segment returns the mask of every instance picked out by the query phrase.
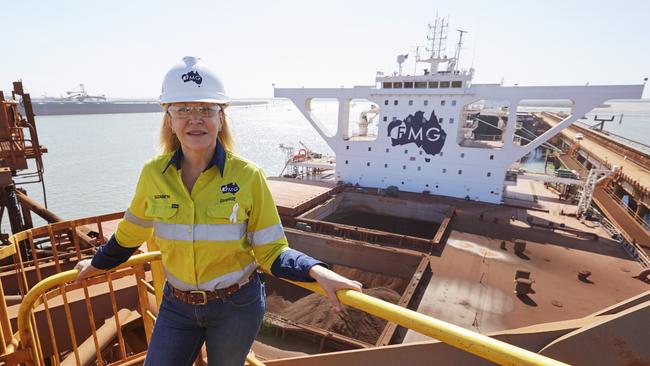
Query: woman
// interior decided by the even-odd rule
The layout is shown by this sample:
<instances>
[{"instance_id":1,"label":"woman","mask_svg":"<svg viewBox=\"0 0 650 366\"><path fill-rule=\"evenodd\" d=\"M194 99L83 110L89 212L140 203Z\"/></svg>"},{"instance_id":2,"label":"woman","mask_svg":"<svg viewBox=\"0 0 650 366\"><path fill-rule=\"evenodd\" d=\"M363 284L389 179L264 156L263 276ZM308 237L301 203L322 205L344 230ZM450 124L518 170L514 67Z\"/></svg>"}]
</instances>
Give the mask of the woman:
<instances>
[{"instance_id":1,"label":"woman","mask_svg":"<svg viewBox=\"0 0 650 366\"><path fill-rule=\"evenodd\" d=\"M361 284L343 277L329 270L325 264L288 247L278 214L263 173L257 166L233 153L233 142L224 111L229 101L219 78L197 57L185 57L183 61L173 66L165 77L160 102L165 112L161 133L163 154L146 163L141 173L134 197L117 230L106 245L100 247L92 260L79 261L77 282L98 270L110 269L125 261L153 233L161 251L166 277L163 300L152 334L145 365L191 365L205 341L210 364L242 366L261 324L265 307L263 280L257 268L279 277L300 281L318 281L335 307L340 311L341 305L335 296L338 289L361 290Z\"/></svg>"}]
</instances>

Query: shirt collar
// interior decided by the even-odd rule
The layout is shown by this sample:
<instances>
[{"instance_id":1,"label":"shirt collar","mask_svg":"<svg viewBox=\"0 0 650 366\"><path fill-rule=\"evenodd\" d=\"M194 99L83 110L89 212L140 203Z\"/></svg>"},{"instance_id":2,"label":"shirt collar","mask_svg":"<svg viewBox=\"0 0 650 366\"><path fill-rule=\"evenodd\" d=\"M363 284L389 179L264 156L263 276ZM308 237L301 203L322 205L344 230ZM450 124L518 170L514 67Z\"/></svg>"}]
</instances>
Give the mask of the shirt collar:
<instances>
[{"instance_id":1,"label":"shirt collar","mask_svg":"<svg viewBox=\"0 0 650 366\"><path fill-rule=\"evenodd\" d=\"M204 171L206 171L213 166L217 166L222 176L223 176L225 167L226 159L226 153L223 147L217 139L214 154L209 164ZM180 170L182 161L183 155L182 149L179 147L174 153L165 167L162 173L164 174L170 165L174 165L176 169Z\"/></svg>"}]
</instances>

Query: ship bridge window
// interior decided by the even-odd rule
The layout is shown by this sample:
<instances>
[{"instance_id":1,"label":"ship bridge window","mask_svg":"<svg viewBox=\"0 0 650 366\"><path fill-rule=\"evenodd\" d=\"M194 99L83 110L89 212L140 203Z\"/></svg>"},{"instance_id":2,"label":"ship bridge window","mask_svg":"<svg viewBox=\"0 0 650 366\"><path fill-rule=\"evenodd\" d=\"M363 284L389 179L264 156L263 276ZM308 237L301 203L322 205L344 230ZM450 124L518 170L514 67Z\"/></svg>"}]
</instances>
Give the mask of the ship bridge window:
<instances>
[{"instance_id":1,"label":"ship bridge window","mask_svg":"<svg viewBox=\"0 0 650 366\"><path fill-rule=\"evenodd\" d=\"M401 82L394 82L393 84L393 88L401 88L403 87L403 83Z\"/></svg>"},{"instance_id":2,"label":"ship bridge window","mask_svg":"<svg viewBox=\"0 0 650 366\"><path fill-rule=\"evenodd\" d=\"M451 87L454 88L462 88L462 81L452 81L451 83Z\"/></svg>"},{"instance_id":3,"label":"ship bridge window","mask_svg":"<svg viewBox=\"0 0 650 366\"><path fill-rule=\"evenodd\" d=\"M436 81L432 82L429 82L428 85L429 88L437 88L439 87L439 83Z\"/></svg>"},{"instance_id":4,"label":"ship bridge window","mask_svg":"<svg viewBox=\"0 0 650 366\"><path fill-rule=\"evenodd\" d=\"M408 105L411 106L413 105L413 100L409 100Z\"/></svg>"},{"instance_id":5,"label":"ship bridge window","mask_svg":"<svg viewBox=\"0 0 650 366\"><path fill-rule=\"evenodd\" d=\"M425 81L423 82L415 82L415 88L427 88L427 82Z\"/></svg>"},{"instance_id":6,"label":"ship bridge window","mask_svg":"<svg viewBox=\"0 0 650 366\"><path fill-rule=\"evenodd\" d=\"M428 106L428 102L430 102L428 100L424 100L423 104L425 105L423 106Z\"/></svg>"},{"instance_id":7,"label":"ship bridge window","mask_svg":"<svg viewBox=\"0 0 650 366\"><path fill-rule=\"evenodd\" d=\"M440 104L441 106L445 106L446 102L445 100L441 100Z\"/></svg>"},{"instance_id":8,"label":"ship bridge window","mask_svg":"<svg viewBox=\"0 0 650 366\"><path fill-rule=\"evenodd\" d=\"M404 88L413 88L413 82L404 82Z\"/></svg>"},{"instance_id":9,"label":"ship bridge window","mask_svg":"<svg viewBox=\"0 0 650 366\"><path fill-rule=\"evenodd\" d=\"M398 100L394 100L394 105L397 106L398 104Z\"/></svg>"},{"instance_id":10,"label":"ship bridge window","mask_svg":"<svg viewBox=\"0 0 650 366\"><path fill-rule=\"evenodd\" d=\"M440 88L449 88L450 86L450 82L448 81L441 81L440 84Z\"/></svg>"},{"instance_id":11,"label":"ship bridge window","mask_svg":"<svg viewBox=\"0 0 650 366\"><path fill-rule=\"evenodd\" d=\"M465 148L480 149L485 149L496 150L504 147L504 138L511 126L511 121L509 121L507 112L510 105L509 101L494 99L483 99L474 101L469 103L462 98L457 101L457 107L454 107L453 116L459 118L457 129L458 135L456 141L458 145ZM519 135L516 135L516 143L518 143ZM487 153L483 156L488 157L491 153Z\"/></svg>"},{"instance_id":12,"label":"ship bridge window","mask_svg":"<svg viewBox=\"0 0 650 366\"><path fill-rule=\"evenodd\" d=\"M384 82L383 84L383 88L392 88L392 82Z\"/></svg>"}]
</instances>

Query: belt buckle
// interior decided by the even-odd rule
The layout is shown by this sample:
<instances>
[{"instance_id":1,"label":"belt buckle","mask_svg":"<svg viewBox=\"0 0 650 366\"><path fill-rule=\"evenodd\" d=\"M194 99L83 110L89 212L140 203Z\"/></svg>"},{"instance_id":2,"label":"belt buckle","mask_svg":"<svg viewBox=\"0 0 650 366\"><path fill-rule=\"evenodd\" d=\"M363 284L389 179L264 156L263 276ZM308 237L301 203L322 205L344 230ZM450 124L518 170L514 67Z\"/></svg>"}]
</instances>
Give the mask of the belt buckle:
<instances>
[{"instance_id":1,"label":"belt buckle","mask_svg":"<svg viewBox=\"0 0 650 366\"><path fill-rule=\"evenodd\" d=\"M194 304L195 305L203 305L207 304L208 300L207 294L206 291L198 290L193 290L195 291L190 291L190 293L191 295L196 294L201 294L202 296L202 302Z\"/></svg>"}]
</instances>

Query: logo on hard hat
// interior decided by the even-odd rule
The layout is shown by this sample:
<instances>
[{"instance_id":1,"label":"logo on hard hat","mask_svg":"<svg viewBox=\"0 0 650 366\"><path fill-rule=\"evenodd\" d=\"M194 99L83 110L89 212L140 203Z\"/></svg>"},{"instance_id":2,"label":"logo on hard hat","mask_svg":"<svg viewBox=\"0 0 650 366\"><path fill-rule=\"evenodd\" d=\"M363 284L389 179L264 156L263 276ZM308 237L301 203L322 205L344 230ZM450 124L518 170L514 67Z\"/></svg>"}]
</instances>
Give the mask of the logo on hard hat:
<instances>
[{"instance_id":1,"label":"logo on hard hat","mask_svg":"<svg viewBox=\"0 0 650 366\"><path fill-rule=\"evenodd\" d=\"M229 193L233 194L233 195L239 191L239 188L237 184L232 182L225 185L222 185L221 188L222 193Z\"/></svg>"},{"instance_id":2,"label":"logo on hard hat","mask_svg":"<svg viewBox=\"0 0 650 366\"><path fill-rule=\"evenodd\" d=\"M182 75L182 80L185 82L193 81L197 84L200 85L202 82L202 78L198 72L194 71L191 71L187 73Z\"/></svg>"}]
</instances>

